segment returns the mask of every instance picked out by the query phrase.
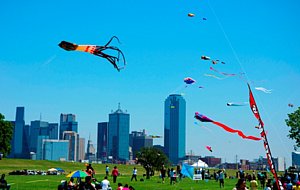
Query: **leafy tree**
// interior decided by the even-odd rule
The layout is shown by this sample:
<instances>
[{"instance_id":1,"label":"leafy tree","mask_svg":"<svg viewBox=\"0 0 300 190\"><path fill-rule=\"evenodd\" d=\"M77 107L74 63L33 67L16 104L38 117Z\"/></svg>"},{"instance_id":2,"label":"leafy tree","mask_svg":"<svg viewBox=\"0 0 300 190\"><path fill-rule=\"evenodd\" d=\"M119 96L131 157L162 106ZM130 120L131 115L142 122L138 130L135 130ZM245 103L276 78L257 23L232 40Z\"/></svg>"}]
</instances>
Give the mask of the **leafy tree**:
<instances>
[{"instance_id":1,"label":"leafy tree","mask_svg":"<svg viewBox=\"0 0 300 190\"><path fill-rule=\"evenodd\" d=\"M159 171L164 163L164 165L167 165L168 163L168 159L166 155L160 150L152 147L145 147L140 150L140 151L136 153L136 157L137 163L139 163L143 166L146 171L146 178L149 179L150 179L150 174L154 174L154 171Z\"/></svg>"},{"instance_id":2,"label":"leafy tree","mask_svg":"<svg viewBox=\"0 0 300 190\"><path fill-rule=\"evenodd\" d=\"M11 145L10 143L12 138L13 132L13 127L11 122L3 120L5 119L4 114L3 116L0 112L0 152L3 153L4 157L5 157L10 153L11 149Z\"/></svg>"},{"instance_id":3,"label":"leafy tree","mask_svg":"<svg viewBox=\"0 0 300 190\"><path fill-rule=\"evenodd\" d=\"M285 121L288 127L290 127L289 133L291 133L288 136L289 138L295 140L296 142L296 147L300 147L300 107L298 107L298 110L297 110L293 113L288 114L289 119L286 119Z\"/></svg>"}]
</instances>

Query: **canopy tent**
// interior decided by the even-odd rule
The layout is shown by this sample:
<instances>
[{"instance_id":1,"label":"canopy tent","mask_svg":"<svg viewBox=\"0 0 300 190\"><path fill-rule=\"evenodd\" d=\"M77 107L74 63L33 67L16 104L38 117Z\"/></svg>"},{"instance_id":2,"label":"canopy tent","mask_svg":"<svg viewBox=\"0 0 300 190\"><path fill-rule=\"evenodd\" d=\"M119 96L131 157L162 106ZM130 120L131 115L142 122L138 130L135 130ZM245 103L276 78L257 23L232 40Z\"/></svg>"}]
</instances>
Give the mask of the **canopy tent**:
<instances>
[{"instance_id":1,"label":"canopy tent","mask_svg":"<svg viewBox=\"0 0 300 190\"><path fill-rule=\"evenodd\" d=\"M197 168L208 168L208 165L204 162L202 160L198 159L198 161L191 165Z\"/></svg>"}]
</instances>

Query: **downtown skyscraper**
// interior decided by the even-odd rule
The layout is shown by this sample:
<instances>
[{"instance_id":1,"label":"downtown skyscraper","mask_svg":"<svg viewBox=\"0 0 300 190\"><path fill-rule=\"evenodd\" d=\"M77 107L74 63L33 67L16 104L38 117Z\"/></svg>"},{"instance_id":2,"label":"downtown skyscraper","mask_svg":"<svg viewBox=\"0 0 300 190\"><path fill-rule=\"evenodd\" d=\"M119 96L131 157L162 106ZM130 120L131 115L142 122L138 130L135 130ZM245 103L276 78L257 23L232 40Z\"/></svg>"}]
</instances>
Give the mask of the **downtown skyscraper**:
<instances>
[{"instance_id":1,"label":"downtown skyscraper","mask_svg":"<svg viewBox=\"0 0 300 190\"><path fill-rule=\"evenodd\" d=\"M76 118L74 114L61 114L60 117L60 124L59 135L59 139L63 139L63 132L66 131L73 131L77 133L78 133L78 122L76 122Z\"/></svg>"},{"instance_id":2,"label":"downtown skyscraper","mask_svg":"<svg viewBox=\"0 0 300 190\"><path fill-rule=\"evenodd\" d=\"M25 123L24 116L25 108L23 107L17 107L16 110L16 117L14 123L13 121L14 127L12 141L12 149L10 154L9 157L14 158L25 158L28 156L25 156L30 154L25 151L28 149L28 145L27 138L28 134L26 133L25 126L26 128Z\"/></svg>"},{"instance_id":3,"label":"downtown skyscraper","mask_svg":"<svg viewBox=\"0 0 300 190\"><path fill-rule=\"evenodd\" d=\"M169 97L165 100L164 111L164 147L166 155L168 156L170 160L173 164L177 164L179 160L184 158L185 154L186 144L186 103L184 99L181 95L177 94L172 94L168 96Z\"/></svg>"},{"instance_id":4,"label":"downtown skyscraper","mask_svg":"<svg viewBox=\"0 0 300 190\"><path fill-rule=\"evenodd\" d=\"M109 113L108 134L108 157L112 156L112 159L115 160L124 161L128 161L129 159L129 133L130 119L130 115L120 109L120 105L119 103L118 109L114 112L110 114Z\"/></svg>"}]
</instances>

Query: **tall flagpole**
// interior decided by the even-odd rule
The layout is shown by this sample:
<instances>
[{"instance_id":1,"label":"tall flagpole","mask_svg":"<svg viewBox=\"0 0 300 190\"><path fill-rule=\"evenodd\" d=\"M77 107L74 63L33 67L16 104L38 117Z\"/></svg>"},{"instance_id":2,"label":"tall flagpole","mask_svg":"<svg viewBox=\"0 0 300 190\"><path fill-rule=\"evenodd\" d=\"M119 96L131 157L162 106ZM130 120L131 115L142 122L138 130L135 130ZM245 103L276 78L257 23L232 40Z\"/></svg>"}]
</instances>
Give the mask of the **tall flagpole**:
<instances>
[{"instance_id":1,"label":"tall flagpole","mask_svg":"<svg viewBox=\"0 0 300 190\"><path fill-rule=\"evenodd\" d=\"M260 134L263 140L264 146L266 153L267 158L269 167L270 167L270 171L271 171L276 181L277 188L280 190L282 188L282 184L279 183L279 179L278 178L273 160L273 159L270 148L264 128L264 124L260 117L258 109L255 101L249 84L247 83L249 90L249 99L250 107L253 113L257 119L258 119L259 123Z\"/></svg>"}]
</instances>

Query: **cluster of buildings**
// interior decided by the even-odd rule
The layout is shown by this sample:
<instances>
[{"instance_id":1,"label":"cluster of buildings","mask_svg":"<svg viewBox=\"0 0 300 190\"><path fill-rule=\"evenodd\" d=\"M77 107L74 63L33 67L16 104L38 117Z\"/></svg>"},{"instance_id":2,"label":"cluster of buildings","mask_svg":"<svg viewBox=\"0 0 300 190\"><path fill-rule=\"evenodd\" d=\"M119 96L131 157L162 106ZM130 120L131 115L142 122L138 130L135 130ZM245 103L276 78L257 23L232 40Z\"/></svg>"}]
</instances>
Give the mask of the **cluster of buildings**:
<instances>
[{"instance_id":1,"label":"cluster of buildings","mask_svg":"<svg viewBox=\"0 0 300 190\"><path fill-rule=\"evenodd\" d=\"M177 163L185 158L186 146L186 103L184 99L181 95L173 94L165 99L164 130L164 146L157 145L153 145L153 138L160 138L160 136L151 136L146 134L145 130L139 132L135 131L130 132L130 114L120 108L120 103L117 110L109 114L109 120L97 123L97 150L95 149L91 140L89 139L86 147L85 139L81 137L78 131L78 123L74 114L60 114L60 123L52 123L39 120L31 121L30 124L26 124L24 119L25 111L25 107L16 107L16 120L12 121L14 128L13 137L11 142L12 148L9 158L16 158L46 160L77 161L87 160L90 161L119 162L128 162L135 159L135 153L143 147L155 147L164 151L172 163Z\"/></svg>"},{"instance_id":2,"label":"cluster of buildings","mask_svg":"<svg viewBox=\"0 0 300 190\"><path fill-rule=\"evenodd\" d=\"M14 127L13 138L11 142L12 148L9 158L16 158L46 160L77 161L115 162L124 163L135 160L135 153L143 147L155 147L162 150L168 157L172 164L176 164L184 160L195 160L200 159L208 164L209 167L221 166L223 168L227 168L262 169L267 166L266 159L261 158L251 162L247 160L242 160L238 163L221 163L221 158L216 158L212 156L205 157L186 155L186 103L183 97L177 94L171 94L165 99L164 106L164 145L153 145L153 138L160 138L160 136L147 135L145 131L132 131L130 134L130 114L120 108L120 103L118 109L109 114L109 120L100 122L96 124L97 128L97 150L95 149L91 140L85 141L78 132L78 123L74 114L60 114L60 123L51 123L39 120L31 121L29 125L25 123L24 117L25 111L25 107L17 107L15 121L12 121ZM300 153L293 153L293 165L300 165ZM275 162L280 170L285 168L285 160L278 158Z\"/></svg>"}]
</instances>

